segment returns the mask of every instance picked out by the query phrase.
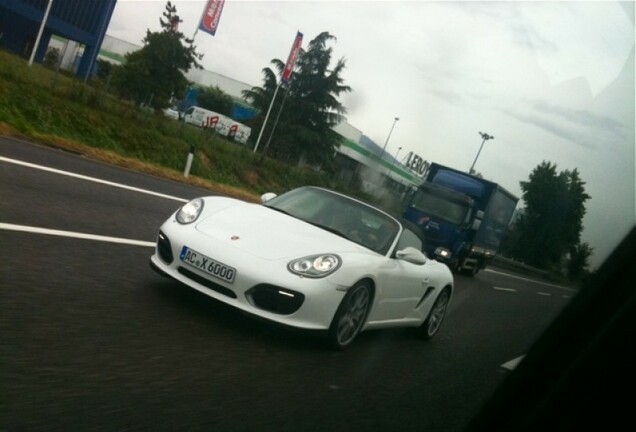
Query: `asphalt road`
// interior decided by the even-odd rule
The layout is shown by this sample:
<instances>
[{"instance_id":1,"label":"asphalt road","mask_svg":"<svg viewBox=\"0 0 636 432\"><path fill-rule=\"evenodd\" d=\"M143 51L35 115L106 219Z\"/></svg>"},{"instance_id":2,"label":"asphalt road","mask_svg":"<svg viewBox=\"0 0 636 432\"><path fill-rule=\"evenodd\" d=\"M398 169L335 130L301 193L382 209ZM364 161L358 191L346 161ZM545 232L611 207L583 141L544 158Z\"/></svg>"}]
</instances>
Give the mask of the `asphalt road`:
<instances>
[{"instance_id":1,"label":"asphalt road","mask_svg":"<svg viewBox=\"0 0 636 432\"><path fill-rule=\"evenodd\" d=\"M153 195L14 163L20 161L187 199L207 193L200 189L91 161L80 156L9 139L0 139L0 431L29 430L239 430L328 431L351 430L461 430L509 372L501 365L522 355L573 295L573 291L489 270L472 279L456 276L456 292L444 326L434 341L422 342L408 329L364 332L350 349L338 353L325 348L319 335L291 330L259 322L185 287L156 275L147 266L152 247L19 231L16 225L153 242L160 223L182 203L174 198Z\"/></svg>"}]
</instances>

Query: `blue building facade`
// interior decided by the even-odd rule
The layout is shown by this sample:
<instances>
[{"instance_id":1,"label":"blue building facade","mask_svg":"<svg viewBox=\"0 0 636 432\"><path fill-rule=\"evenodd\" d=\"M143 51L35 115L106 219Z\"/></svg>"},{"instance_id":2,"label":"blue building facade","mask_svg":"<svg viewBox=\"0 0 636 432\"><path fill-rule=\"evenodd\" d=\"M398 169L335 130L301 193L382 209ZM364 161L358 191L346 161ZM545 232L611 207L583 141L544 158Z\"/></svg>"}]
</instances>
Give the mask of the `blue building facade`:
<instances>
[{"instance_id":1,"label":"blue building facade","mask_svg":"<svg viewBox=\"0 0 636 432\"><path fill-rule=\"evenodd\" d=\"M53 0L52 5L43 34L36 52L35 61L42 62L52 35L56 35L84 44L84 51L76 74L81 78L86 78L92 70L117 0ZM0 48L7 50L28 58L31 53L49 0L0 0Z\"/></svg>"}]
</instances>

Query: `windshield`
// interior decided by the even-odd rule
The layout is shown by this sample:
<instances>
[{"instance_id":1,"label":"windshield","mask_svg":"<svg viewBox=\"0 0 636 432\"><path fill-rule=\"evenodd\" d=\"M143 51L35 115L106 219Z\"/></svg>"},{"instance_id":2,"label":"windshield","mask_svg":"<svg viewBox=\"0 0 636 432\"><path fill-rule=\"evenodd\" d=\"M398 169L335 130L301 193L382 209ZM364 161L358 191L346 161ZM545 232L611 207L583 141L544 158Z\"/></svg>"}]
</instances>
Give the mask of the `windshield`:
<instances>
[{"instance_id":1,"label":"windshield","mask_svg":"<svg viewBox=\"0 0 636 432\"><path fill-rule=\"evenodd\" d=\"M447 199L441 196L432 194L424 191L418 190L411 200L410 207L435 218L439 218L452 224L458 225L464 222L470 207Z\"/></svg>"},{"instance_id":2,"label":"windshield","mask_svg":"<svg viewBox=\"0 0 636 432\"><path fill-rule=\"evenodd\" d=\"M307 187L294 190L268 201L265 206L278 210L343 237L383 255L387 253L399 230L399 225L394 219L375 209L352 199L325 190Z\"/></svg>"}]
</instances>

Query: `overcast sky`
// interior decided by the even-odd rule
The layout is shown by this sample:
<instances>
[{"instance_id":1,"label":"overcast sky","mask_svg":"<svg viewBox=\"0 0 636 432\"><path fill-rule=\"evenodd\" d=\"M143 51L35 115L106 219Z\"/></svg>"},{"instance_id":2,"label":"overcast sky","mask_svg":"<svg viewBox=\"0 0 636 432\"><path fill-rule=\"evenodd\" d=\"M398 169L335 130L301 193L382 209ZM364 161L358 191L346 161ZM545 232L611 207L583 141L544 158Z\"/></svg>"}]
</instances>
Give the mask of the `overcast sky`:
<instances>
[{"instance_id":1,"label":"overcast sky","mask_svg":"<svg viewBox=\"0 0 636 432\"><path fill-rule=\"evenodd\" d=\"M313 1L229 1L225 5L216 37L199 31L195 43L204 54L203 67L255 86L261 84L261 71L272 58L286 59L297 30L305 34L304 46L321 31L328 31L338 38L333 45L335 58L346 57L348 66L343 75L353 91L341 99L348 110L348 122L382 146L395 117L399 117L386 151L402 159L410 150L426 159L468 171L481 143L478 131L490 133L495 139L487 142L474 169L521 197L520 183L543 160L557 163L559 170L578 168L590 195L583 239L596 249L592 263L597 266L636 222L636 183L634 87L634 2L547 2ZM107 34L139 44L148 29L158 31L164 0L118 0ZM180 28L186 35L193 35L205 1L173 1L183 21Z\"/></svg>"}]
</instances>

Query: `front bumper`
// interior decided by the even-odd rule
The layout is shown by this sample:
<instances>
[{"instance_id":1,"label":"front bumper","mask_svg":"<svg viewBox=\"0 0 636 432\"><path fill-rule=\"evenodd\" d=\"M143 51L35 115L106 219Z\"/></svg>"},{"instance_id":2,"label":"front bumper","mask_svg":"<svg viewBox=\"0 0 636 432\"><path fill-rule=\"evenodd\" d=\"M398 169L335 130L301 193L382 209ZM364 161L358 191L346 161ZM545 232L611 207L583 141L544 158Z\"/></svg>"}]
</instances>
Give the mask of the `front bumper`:
<instances>
[{"instance_id":1,"label":"front bumper","mask_svg":"<svg viewBox=\"0 0 636 432\"><path fill-rule=\"evenodd\" d=\"M341 287L325 278L318 279L304 278L287 271L287 260L267 260L248 253L228 244L216 244L208 237L199 233L195 234L191 228L169 220L161 228L155 252L150 259L150 266L160 274L174 279L202 293L253 315L282 324L303 329L318 330L328 329L337 309L346 293ZM238 270L232 284L216 278L186 264L180 260L180 252L184 245L212 257Z\"/></svg>"}]
</instances>

